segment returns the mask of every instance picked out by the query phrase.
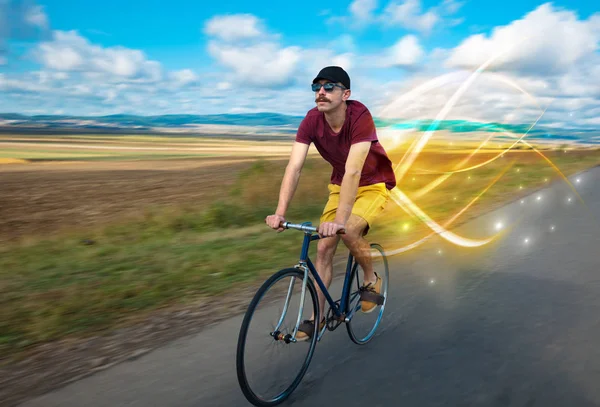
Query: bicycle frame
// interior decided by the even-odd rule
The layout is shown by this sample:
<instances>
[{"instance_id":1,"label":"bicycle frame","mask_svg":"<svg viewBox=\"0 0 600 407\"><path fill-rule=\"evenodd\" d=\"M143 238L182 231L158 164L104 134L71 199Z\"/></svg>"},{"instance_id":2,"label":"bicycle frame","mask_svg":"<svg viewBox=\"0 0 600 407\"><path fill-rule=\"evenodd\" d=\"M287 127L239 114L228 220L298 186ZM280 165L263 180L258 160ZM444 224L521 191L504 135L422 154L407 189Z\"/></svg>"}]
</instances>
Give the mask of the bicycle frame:
<instances>
[{"instance_id":1,"label":"bicycle frame","mask_svg":"<svg viewBox=\"0 0 600 407\"><path fill-rule=\"evenodd\" d=\"M299 224L292 224L286 221L282 227L296 229L304 232L304 236L299 263L295 267L303 270L304 274L302 281L301 295L297 320L293 332L287 340L294 342L297 334L301 319L304 306L304 301L308 276L308 272L310 271L334 313L338 322L349 322L353 315L356 309L352 309L346 315L345 312L348 308L347 298L349 293L351 280L351 274L358 266L350 252L349 254L343 288L339 307L332 298L317 272L308 255L309 246L311 241L322 239L319 235L312 235L316 232L316 228L312 227L310 222ZM295 279L291 279L282 314L278 323L271 335L277 337L282 334L278 331L283 322L288 311L290 297L295 283ZM279 339L285 339L284 336Z\"/></svg>"},{"instance_id":2,"label":"bicycle frame","mask_svg":"<svg viewBox=\"0 0 600 407\"><path fill-rule=\"evenodd\" d=\"M353 258L352 254L349 254L343 288L339 308L338 306L329 293L308 255L308 250L311 242L322 238L318 235L312 235L308 232L305 232L299 263L299 267L307 266L313 277L333 311L337 318L341 318L343 315L342 310L346 310L348 305L347 302L348 295L350 288L350 279L353 268Z\"/></svg>"}]
</instances>

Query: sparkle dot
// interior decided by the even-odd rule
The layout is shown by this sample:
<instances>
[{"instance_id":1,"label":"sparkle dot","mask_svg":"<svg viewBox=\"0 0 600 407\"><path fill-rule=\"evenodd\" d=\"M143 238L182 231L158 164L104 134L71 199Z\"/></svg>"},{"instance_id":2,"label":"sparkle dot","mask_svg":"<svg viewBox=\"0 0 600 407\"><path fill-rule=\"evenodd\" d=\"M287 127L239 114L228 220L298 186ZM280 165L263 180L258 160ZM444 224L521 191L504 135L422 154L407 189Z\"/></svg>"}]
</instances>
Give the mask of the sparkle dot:
<instances>
[{"instance_id":1,"label":"sparkle dot","mask_svg":"<svg viewBox=\"0 0 600 407\"><path fill-rule=\"evenodd\" d=\"M435 279L430 279L429 283L432 285L435 284Z\"/></svg>"},{"instance_id":2,"label":"sparkle dot","mask_svg":"<svg viewBox=\"0 0 600 407\"><path fill-rule=\"evenodd\" d=\"M572 199L570 196L567 201L570 202L572 201Z\"/></svg>"},{"instance_id":3,"label":"sparkle dot","mask_svg":"<svg viewBox=\"0 0 600 407\"><path fill-rule=\"evenodd\" d=\"M546 178L545 177L544 182L548 182L548 178Z\"/></svg>"},{"instance_id":4,"label":"sparkle dot","mask_svg":"<svg viewBox=\"0 0 600 407\"><path fill-rule=\"evenodd\" d=\"M495 229L497 230L501 230L503 227L504 226L502 222L497 222L495 225Z\"/></svg>"},{"instance_id":5,"label":"sparkle dot","mask_svg":"<svg viewBox=\"0 0 600 407\"><path fill-rule=\"evenodd\" d=\"M523 189L523 186L521 185L520 184L519 189Z\"/></svg>"},{"instance_id":6,"label":"sparkle dot","mask_svg":"<svg viewBox=\"0 0 600 407\"><path fill-rule=\"evenodd\" d=\"M518 172L520 172L520 169L515 170Z\"/></svg>"},{"instance_id":7,"label":"sparkle dot","mask_svg":"<svg viewBox=\"0 0 600 407\"><path fill-rule=\"evenodd\" d=\"M524 243L527 244L531 241L530 240L528 237L524 239Z\"/></svg>"},{"instance_id":8,"label":"sparkle dot","mask_svg":"<svg viewBox=\"0 0 600 407\"><path fill-rule=\"evenodd\" d=\"M551 231L554 231L555 230L555 226L553 225L551 225L550 228Z\"/></svg>"},{"instance_id":9,"label":"sparkle dot","mask_svg":"<svg viewBox=\"0 0 600 407\"><path fill-rule=\"evenodd\" d=\"M471 176L468 176L468 179L471 179Z\"/></svg>"},{"instance_id":10,"label":"sparkle dot","mask_svg":"<svg viewBox=\"0 0 600 407\"><path fill-rule=\"evenodd\" d=\"M409 228L410 227L408 223L404 223L402 228L403 228L404 231L407 231Z\"/></svg>"},{"instance_id":11,"label":"sparkle dot","mask_svg":"<svg viewBox=\"0 0 600 407\"><path fill-rule=\"evenodd\" d=\"M441 249L440 250L439 249L437 253L440 255L443 253Z\"/></svg>"},{"instance_id":12,"label":"sparkle dot","mask_svg":"<svg viewBox=\"0 0 600 407\"><path fill-rule=\"evenodd\" d=\"M580 177L579 179L578 177L576 180L576 183L580 183L581 181Z\"/></svg>"},{"instance_id":13,"label":"sparkle dot","mask_svg":"<svg viewBox=\"0 0 600 407\"><path fill-rule=\"evenodd\" d=\"M412 181L415 181L415 177L414 178L413 176Z\"/></svg>"},{"instance_id":14,"label":"sparkle dot","mask_svg":"<svg viewBox=\"0 0 600 407\"><path fill-rule=\"evenodd\" d=\"M542 198L539 194L536 198L537 201L541 201Z\"/></svg>"},{"instance_id":15,"label":"sparkle dot","mask_svg":"<svg viewBox=\"0 0 600 407\"><path fill-rule=\"evenodd\" d=\"M520 203L523 204L526 202L523 200L521 200Z\"/></svg>"}]
</instances>

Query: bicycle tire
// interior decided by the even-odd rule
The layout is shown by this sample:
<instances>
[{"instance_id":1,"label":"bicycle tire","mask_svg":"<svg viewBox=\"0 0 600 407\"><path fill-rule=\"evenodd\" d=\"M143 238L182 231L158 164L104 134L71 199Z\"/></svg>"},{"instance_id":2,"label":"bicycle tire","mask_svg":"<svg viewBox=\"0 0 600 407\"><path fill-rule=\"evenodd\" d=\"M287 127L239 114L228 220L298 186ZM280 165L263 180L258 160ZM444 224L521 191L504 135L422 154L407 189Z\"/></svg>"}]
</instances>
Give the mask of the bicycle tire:
<instances>
[{"instance_id":1,"label":"bicycle tire","mask_svg":"<svg viewBox=\"0 0 600 407\"><path fill-rule=\"evenodd\" d=\"M378 271L384 275L379 275L383 279L382 286L382 295L385 297L383 303L380 307L378 316L373 326L366 335L359 335L353 329L353 322L354 317L349 320L346 324L347 331L350 338L353 342L359 345L363 345L371 341L377 328L380 325L389 294L389 270L387 258L382 247L376 243L371 243L371 248L379 252L382 258L383 270ZM358 281L359 280L358 273L363 271L354 259L355 263L352 268L352 273L350 279L350 288L346 302L348 305L348 312L350 311L351 303L351 299L353 295L357 295L357 291L359 286ZM353 284L356 284L356 291L352 289Z\"/></svg>"},{"instance_id":2,"label":"bicycle tire","mask_svg":"<svg viewBox=\"0 0 600 407\"><path fill-rule=\"evenodd\" d=\"M267 398L262 397L252 389L248 379L245 367L245 347L249 327L257 307L263 297L274 284L286 277L295 277L302 281L304 276L304 272L295 268L287 268L279 271L266 280L257 292L249 305L244 317L240 330L238 340L236 358L236 366L238 381L242 391L248 401L257 406L274 406L280 404L288 398L300 383L306 372L309 366L316 347L318 335L314 334L307 342L309 347L302 366L298 374L292 382L281 392L273 397ZM307 291L312 299L312 303L315 314L315 320L320 320L317 293L312 279L308 277L307 286ZM299 346L304 345L299 343L291 343L286 346Z\"/></svg>"}]
</instances>

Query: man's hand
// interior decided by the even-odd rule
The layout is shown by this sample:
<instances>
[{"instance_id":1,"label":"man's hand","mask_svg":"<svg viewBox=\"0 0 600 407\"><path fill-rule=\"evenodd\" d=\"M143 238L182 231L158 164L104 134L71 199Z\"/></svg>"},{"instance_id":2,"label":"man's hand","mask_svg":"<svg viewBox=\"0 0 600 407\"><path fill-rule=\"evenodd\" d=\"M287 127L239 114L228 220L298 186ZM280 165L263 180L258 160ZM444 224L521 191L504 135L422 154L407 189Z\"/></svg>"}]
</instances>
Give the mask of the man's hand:
<instances>
[{"instance_id":1,"label":"man's hand","mask_svg":"<svg viewBox=\"0 0 600 407\"><path fill-rule=\"evenodd\" d=\"M274 215L269 215L265 220L266 224L273 229L278 230L276 231L280 232L286 229L283 228L279 226L281 222L285 222L285 218L281 215L273 214Z\"/></svg>"},{"instance_id":2,"label":"man's hand","mask_svg":"<svg viewBox=\"0 0 600 407\"><path fill-rule=\"evenodd\" d=\"M323 236L321 237L326 237L335 236L339 230L343 229L346 227L342 224L331 222L325 222L321 224L320 223L318 230L319 235Z\"/></svg>"}]
</instances>

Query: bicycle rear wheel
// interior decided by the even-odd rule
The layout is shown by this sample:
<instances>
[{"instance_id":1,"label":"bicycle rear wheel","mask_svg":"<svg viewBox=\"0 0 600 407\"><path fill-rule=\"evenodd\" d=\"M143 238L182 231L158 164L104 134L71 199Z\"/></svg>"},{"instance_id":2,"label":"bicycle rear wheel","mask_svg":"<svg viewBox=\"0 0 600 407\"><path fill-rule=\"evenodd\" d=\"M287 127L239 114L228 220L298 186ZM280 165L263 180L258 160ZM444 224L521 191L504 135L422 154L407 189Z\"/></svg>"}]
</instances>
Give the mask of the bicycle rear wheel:
<instances>
[{"instance_id":1,"label":"bicycle rear wheel","mask_svg":"<svg viewBox=\"0 0 600 407\"><path fill-rule=\"evenodd\" d=\"M347 330L351 340L357 344L362 345L368 343L372 338L377 328L381 322L388 296L389 278L389 273L387 259L382 248L379 244L371 243L372 262L375 273L382 279L381 293L384 297L383 304L377 306L374 310L369 313L361 313L360 288L363 284L364 274L362 269L355 259L350 280L350 288L347 301L348 307L348 314L352 313L350 320L346 325Z\"/></svg>"},{"instance_id":2,"label":"bicycle rear wheel","mask_svg":"<svg viewBox=\"0 0 600 407\"><path fill-rule=\"evenodd\" d=\"M256 293L247 310L239 332L236 361L237 375L242 392L251 403L257 406L274 406L286 400L299 384L307 370L315 349L318 335L313 335L307 342L295 342L291 341L298 318L302 297L303 301L301 320L309 319L313 314L318 322L318 297L312 280L308 277L304 297L302 291L304 272L294 268L279 271L268 279Z\"/></svg>"}]
</instances>

